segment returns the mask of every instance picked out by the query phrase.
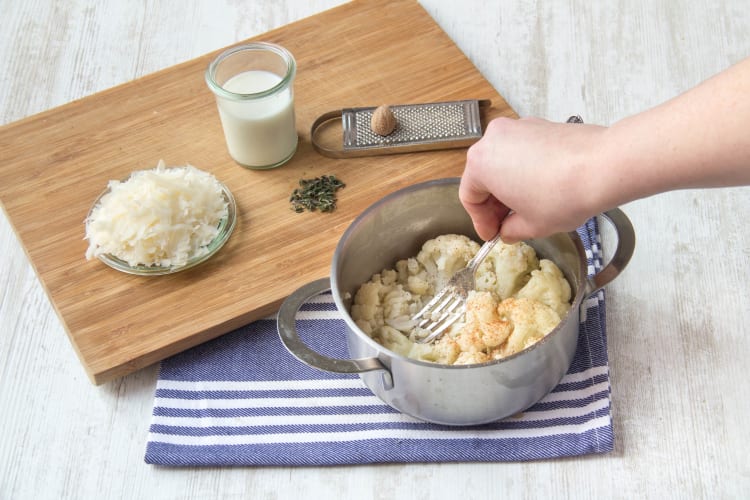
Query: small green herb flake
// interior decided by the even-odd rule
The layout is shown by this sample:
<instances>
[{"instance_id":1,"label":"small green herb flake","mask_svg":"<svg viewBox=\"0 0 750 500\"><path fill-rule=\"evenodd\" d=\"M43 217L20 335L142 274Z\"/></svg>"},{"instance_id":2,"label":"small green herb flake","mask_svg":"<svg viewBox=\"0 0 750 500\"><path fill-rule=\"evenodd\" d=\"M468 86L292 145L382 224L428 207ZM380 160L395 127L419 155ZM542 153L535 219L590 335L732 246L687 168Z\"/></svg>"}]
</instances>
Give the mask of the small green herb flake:
<instances>
[{"instance_id":1,"label":"small green herb flake","mask_svg":"<svg viewBox=\"0 0 750 500\"><path fill-rule=\"evenodd\" d=\"M306 210L311 211L332 212L336 207L336 191L341 188L345 187L345 184L333 175L325 175L311 179L302 179L298 182L300 187L295 189L290 197L291 209L300 214Z\"/></svg>"}]
</instances>

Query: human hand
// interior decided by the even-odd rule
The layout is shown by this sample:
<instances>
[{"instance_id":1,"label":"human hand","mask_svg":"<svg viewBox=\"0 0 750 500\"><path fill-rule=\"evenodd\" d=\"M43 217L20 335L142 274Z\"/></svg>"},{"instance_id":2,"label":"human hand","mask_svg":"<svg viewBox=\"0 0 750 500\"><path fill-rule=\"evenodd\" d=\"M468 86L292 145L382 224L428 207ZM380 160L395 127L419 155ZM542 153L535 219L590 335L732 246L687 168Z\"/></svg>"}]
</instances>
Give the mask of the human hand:
<instances>
[{"instance_id":1,"label":"human hand","mask_svg":"<svg viewBox=\"0 0 750 500\"><path fill-rule=\"evenodd\" d=\"M592 125L556 123L534 118L519 119L499 118L489 123L482 139L469 148L465 170L461 179L459 194L460 200L471 217L478 235L485 241L495 236L500 227L502 240L509 243L526 239L542 237L558 232L573 230L599 211L596 201L597 183L595 173L598 144L606 128Z\"/></svg>"}]
</instances>

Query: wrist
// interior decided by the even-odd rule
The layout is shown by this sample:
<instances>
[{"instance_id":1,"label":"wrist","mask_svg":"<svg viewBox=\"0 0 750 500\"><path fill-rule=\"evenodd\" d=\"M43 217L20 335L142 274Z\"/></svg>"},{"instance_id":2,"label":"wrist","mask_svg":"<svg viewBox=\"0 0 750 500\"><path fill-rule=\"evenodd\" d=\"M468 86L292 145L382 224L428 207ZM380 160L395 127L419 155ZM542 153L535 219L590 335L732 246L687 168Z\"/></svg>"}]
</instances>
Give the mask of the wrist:
<instances>
[{"instance_id":1,"label":"wrist","mask_svg":"<svg viewBox=\"0 0 750 500\"><path fill-rule=\"evenodd\" d=\"M660 187L656 185L659 167L652 154L654 137L650 134L643 135L644 128L632 117L617 122L611 126L602 129L590 155L589 170L588 175L598 180L591 201L593 209L599 213L640 198L649 196L659 191Z\"/></svg>"},{"instance_id":2,"label":"wrist","mask_svg":"<svg viewBox=\"0 0 750 500\"><path fill-rule=\"evenodd\" d=\"M591 127L591 131L588 135L586 144L580 151L579 171L580 183L582 189L580 194L583 208L589 216L601 213L619 205L628 200L623 200L624 193L622 189L623 183L621 155L619 151L619 140L615 131L608 127Z\"/></svg>"}]
</instances>

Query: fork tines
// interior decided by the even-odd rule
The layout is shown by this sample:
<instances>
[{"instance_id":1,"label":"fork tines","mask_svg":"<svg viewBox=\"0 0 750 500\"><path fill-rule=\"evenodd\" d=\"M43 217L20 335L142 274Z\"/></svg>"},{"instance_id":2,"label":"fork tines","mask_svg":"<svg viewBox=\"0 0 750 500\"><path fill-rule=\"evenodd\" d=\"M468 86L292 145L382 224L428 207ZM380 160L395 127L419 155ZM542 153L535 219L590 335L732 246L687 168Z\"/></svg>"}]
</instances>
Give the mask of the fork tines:
<instances>
[{"instance_id":1,"label":"fork tines","mask_svg":"<svg viewBox=\"0 0 750 500\"><path fill-rule=\"evenodd\" d=\"M426 330L430 333L424 337L416 340L417 343L428 343L439 336L463 315L466 298L461 289L454 286L449 286L444 288L427 303L413 318L418 321L417 327Z\"/></svg>"}]
</instances>

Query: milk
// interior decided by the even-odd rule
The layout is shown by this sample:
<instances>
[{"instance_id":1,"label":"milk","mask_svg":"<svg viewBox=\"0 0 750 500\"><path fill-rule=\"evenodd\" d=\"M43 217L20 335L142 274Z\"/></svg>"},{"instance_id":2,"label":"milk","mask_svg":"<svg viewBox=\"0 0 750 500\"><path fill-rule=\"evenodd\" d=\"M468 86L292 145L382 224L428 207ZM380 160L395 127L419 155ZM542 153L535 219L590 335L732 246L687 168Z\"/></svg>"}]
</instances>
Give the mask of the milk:
<instances>
[{"instance_id":1,"label":"milk","mask_svg":"<svg viewBox=\"0 0 750 500\"><path fill-rule=\"evenodd\" d=\"M290 158L296 150L298 138L295 126L294 103L292 88L289 86L272 95L248 100L231 100L225 97L217 97L217 104L229 152L233 159L243 165L255 168L269 168L277 166ZM251 94L267 90L278 84L283 78L271 72L259 70L240 72L221 85L224 89L237 94Z\"/></svg>"}]
</instances>

